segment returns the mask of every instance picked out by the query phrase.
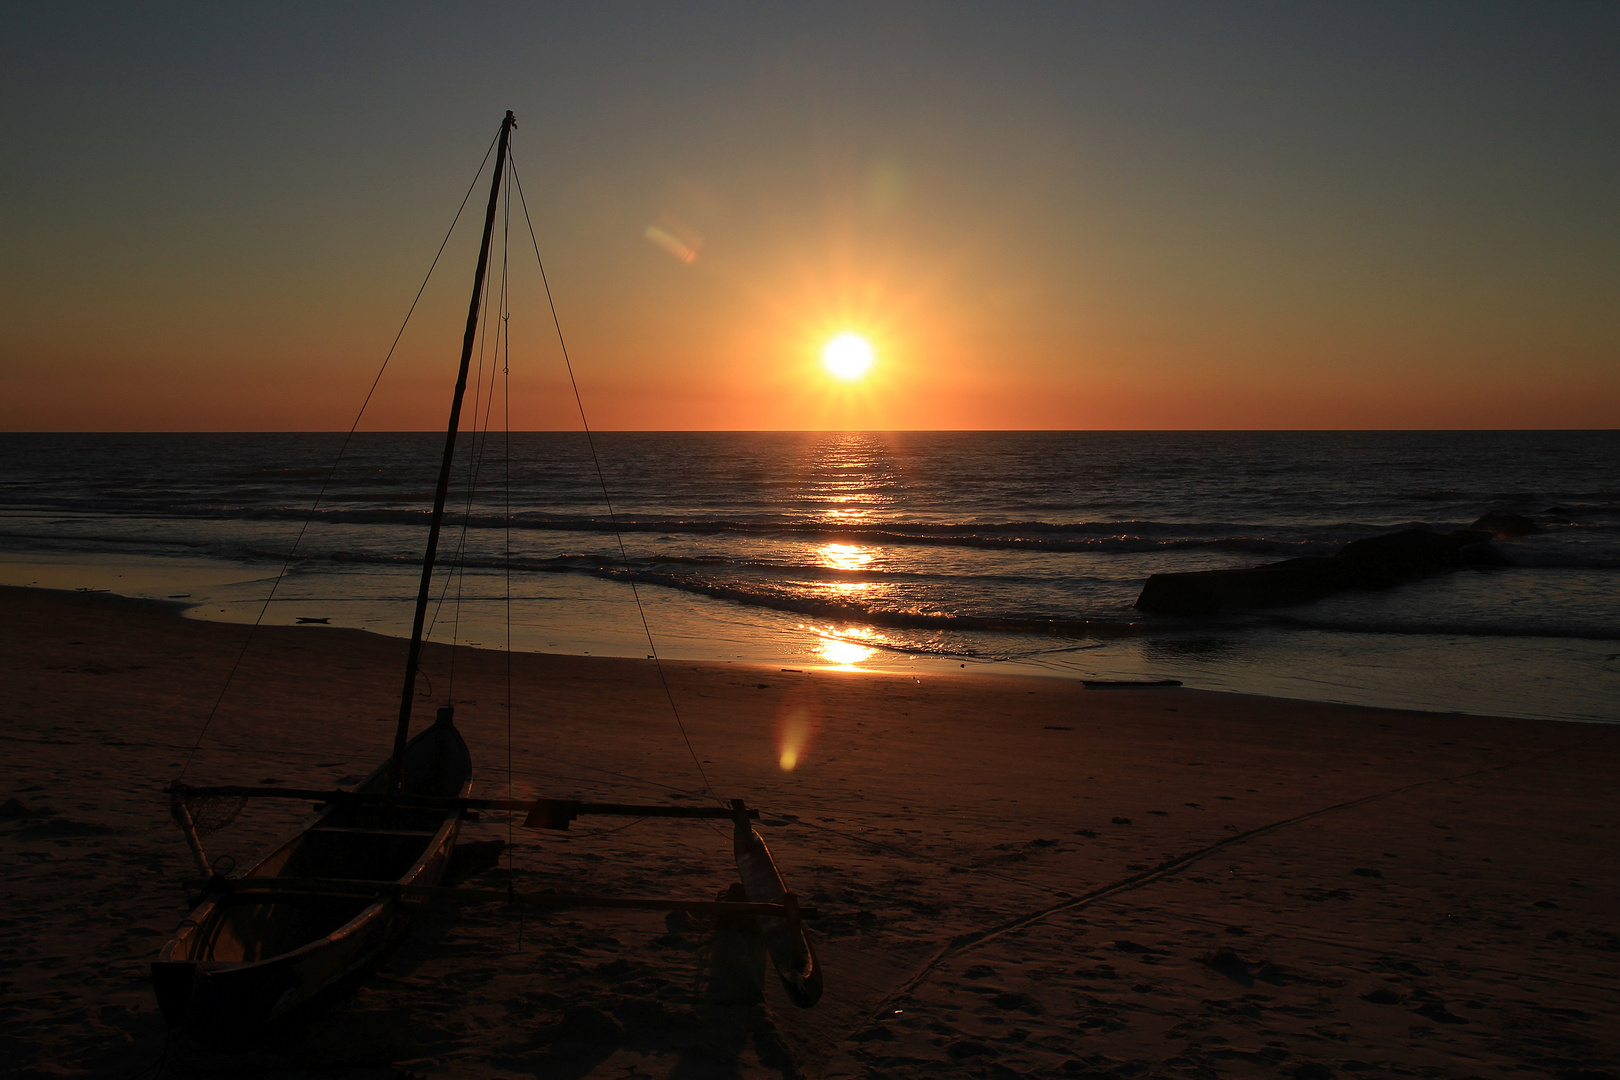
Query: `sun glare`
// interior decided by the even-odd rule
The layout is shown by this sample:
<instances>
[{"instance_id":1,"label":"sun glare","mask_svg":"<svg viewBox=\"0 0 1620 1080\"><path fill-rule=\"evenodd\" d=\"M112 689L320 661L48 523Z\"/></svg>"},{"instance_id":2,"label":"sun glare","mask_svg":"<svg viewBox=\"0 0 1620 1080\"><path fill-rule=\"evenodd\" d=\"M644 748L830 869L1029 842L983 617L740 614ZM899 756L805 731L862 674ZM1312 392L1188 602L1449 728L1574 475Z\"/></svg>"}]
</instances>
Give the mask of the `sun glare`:
<instances>
[{"instance_id":1,"label":"sun glare","mask_svg":"<svg viewBox=\"0 0 1620 1080\"><path fill-rule=\"evenodd\" d=\"M872 365L874 357L873 350L869 342L861 336L851 333L843 333L830 340L824 347L822 353L823 364L832 375L842 380L855 380L865 375Z\"/></svg>"}]
</instances>

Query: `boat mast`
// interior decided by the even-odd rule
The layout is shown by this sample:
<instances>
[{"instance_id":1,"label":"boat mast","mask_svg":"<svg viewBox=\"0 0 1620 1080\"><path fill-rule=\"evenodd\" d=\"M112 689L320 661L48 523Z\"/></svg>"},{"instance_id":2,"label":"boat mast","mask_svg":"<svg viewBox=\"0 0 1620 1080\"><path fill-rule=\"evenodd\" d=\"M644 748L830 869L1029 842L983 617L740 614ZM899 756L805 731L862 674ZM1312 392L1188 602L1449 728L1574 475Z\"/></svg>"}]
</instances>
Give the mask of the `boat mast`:
<instances>
[{"instance_id":1,"label":"boat mast","mask_svg":"<svg viewBox=\"0 0 1620 1080\"><path fill-rule=\"evenodd\" d=\"M458 376L453 395L413 622L389 776L389 789L398 792L401 783L403 758L411 720L415 683L418 672L426 610L429 600L435 559L457 439L459 420L477 328L500 186L507 154L510 131L515 124L514 114L508 110L501 124L496 158L465 332Z\"/></svg>"}]
</instances>

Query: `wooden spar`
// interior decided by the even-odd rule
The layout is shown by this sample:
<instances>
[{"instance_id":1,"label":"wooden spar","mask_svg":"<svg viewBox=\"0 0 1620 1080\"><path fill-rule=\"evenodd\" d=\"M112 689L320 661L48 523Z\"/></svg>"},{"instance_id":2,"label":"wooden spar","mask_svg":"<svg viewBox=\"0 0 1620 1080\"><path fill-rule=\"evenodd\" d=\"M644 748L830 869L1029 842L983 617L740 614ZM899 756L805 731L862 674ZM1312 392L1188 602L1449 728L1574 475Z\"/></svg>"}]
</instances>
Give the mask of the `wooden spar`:
<instances>
[{"instance_id":1,"label":"wooden spar","mask_svg":"<svg viewBox=\"0 0 1620 1080\"><path fill-rule=\"evenodd\" d=\"M442 899L471 903L516 903L558 910L570 908L598 908L644 910L678 910L700 915L744 915L788 918L794 909L800 918L817 919L818 909L780 903L717 901L689 901L659 898L608 897L556 892L527 893L440 886L419 886L361 880L325 878L250 877L209 882L210 887L237 895L268 894L350 895L357 896L383 895L425 899ZM206 883L187 882L197 887Z\"/></svg>"},{"instance_id":2,"label":"wooden spar","mask_svg":"<svg viewBox=\"0 0 1620 1080\"><path fill-rule=\"evenodd\" d=\"M200 842L193 818L180 790L171 789L171 814L183 833L196 865L203 875L212 875L212 869Z\"/></svg>"},{"instance_id":3,"label":"wooden spar","mask_svg":"<svg viewBox=\"0 0 1620 1080\"><path fill-rule=\"evenodd\" d=\"M457 439L459 421L476 333L501 180L506 162L510 131L515 124L514 114L508 110L500 128L497 153L470 303L458 376L455 386L425 553L408 654L393 752L389 767L388 790L397 794L400 786L402 765L411 718L415 683L419 665L425 615L430 596L435 559Z\"/></svg>"},{"instance_id":4,"label":"wooden spar","mask_svg":"<svg viewBox=\"0 0 1620 1080\"><path fill-rule=\"evenodd\" d=\"M734 819L737 811L723 807L679 806L586 802L537 798L513 800L438 797L402 795L392 796L341 790L300 789L273 787L228 786L194 787L177 784L168 789L179 798L194 796L218 796L252 798L277 798L347 805L392 805L442 810L481 810L518 811L543 818L548 827L566 829L568 821L580 816L615 816L696 819ZM758 818L759 810L746 807L743 812L750 818Z\"/></svg>"}]
</instances>

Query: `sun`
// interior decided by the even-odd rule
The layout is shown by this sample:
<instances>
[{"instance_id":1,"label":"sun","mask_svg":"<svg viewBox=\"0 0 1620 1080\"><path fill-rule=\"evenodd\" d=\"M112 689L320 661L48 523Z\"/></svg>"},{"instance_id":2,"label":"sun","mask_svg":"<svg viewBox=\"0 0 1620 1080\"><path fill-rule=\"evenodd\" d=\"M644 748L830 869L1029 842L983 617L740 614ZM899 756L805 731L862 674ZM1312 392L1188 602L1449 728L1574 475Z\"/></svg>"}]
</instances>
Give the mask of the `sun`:
<instances>
[{"instance_id":1,"label":"sun","mask_svg":"<svg viewBox=\"0 0 1620 1080\"><path fill-rule=\"evenodd\" d=\"M822 363L834 377L848 381L857 379L865 375L873 364L874 356L872 347L866 339L856 334L845 332L827 342L822 351Z\"/></svg>"}]
</instances>

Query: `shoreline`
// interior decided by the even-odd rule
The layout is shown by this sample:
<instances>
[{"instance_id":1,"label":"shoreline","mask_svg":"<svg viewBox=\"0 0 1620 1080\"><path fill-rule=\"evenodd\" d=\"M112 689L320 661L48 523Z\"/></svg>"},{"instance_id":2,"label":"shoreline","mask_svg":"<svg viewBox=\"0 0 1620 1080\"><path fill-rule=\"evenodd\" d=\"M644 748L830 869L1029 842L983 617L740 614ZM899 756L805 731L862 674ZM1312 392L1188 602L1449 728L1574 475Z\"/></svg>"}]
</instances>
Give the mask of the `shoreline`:
<instances>
[{"instance_id":1,"label":"shoreline","mask_svg":"<svg viewBox=\"0 0 1620 1080\"><path fill-rule=\"evenodd\" d=\"M1054 680L1064 684L1098 682L1108 685L1084 686L1089 692L1126 692L1167 688L1163 680L1153 678L1114 680L1086 679L1074 674L1022 670L996 671L998 661L974 661L974 668L958 671L947 669L950 664L967 667L954 658L936 658L931 670L904 671L894 667L833 664L810 664L802 668L786 668L771 660L719 660L661 657L662 663L756 670L765 675L776 673L840 674L911 678L922 675L940 679L963 678L967 679ZM1305 706L1325 705L1333 708L1381 713L1394 712L1424 716L1512 722L1595 725L1620 724L1612 720L1464 712L1456 710L1404 708L1204 687L1189 687L1183 683L1173 688L1190 692ZM99 597L139 606L190 621L213 623L189 613L202 605L158 598L129 596L105 590L67 590L40 589L44 592ZM559 661L573 659L643 663L642 657L514 649L511 655ZM407 638L369 629L312 623L291 625L271 624L281 629L317 631L348 631L390 641L403 641ZM505 650L485 645L460 644L452 646L434 640L425 647L481 653L492 657L505 655ZM879 646L880 651L911 656L904 650ZM250 627L251 624L232 622L217 624ZM0 593L13 587L0 585Z\"/></svg>"},{"instance_id":2,"label":"shoreline","mask_svg":"<svg viewBox=\"0 0 1620 1080\"><path fill-rule=\"evenodd\" d=\"M961 652L891 649L872 628L830 626L710 599L664 595L653 589L643 596L661 656L674 662L726 662L923 675L964 672L1077 680L1152 680L1170 678L1211 691L1365 707L1595 723L1620 723L1609 642L1550 637L1481 638L1445 633L1370 634L1329 628L1229 625L1169 627L1121 637L997 640L995 635L964 635ZM56 558L14 561L3 578L1 587L110 588L136 599L171 600L185 593L186 618L223 625L250 625L263 609L266 568L200 561L195 565L133 557L117 564ZM641 658L648 655L640 621L622 586L557 582L558 593L535 598L516 623L515 653ZM265 625L293 625L294 616L329 616L336 625L404 638L409 626L373 587L366 599L340 601L320 593L308 597L284 588ZM503 629L479 612L484 600L473 597L461 642L498 639ZM1026 651L1003 657L992 652L1013 646ZM558 614L568 608L589 616Z\"/></svg>"},{"instance_id":3,"label":"shoreline","mask_svg":"<svg viewBox=\"0 0 1620 1080\"><path fill-rule=\"evenodd\" d=\"M1603 726L1367 709L1176 688L1089 689L1067 680L985 675L891 676L672 661L664 666L686 735L672 721L655 672L647 662L465 650L456 659L454 699L481 793L656 800L744 795L790 884L823 912L814 932L829 984L815 1010L795 1010L768 977L756 1002L718 959L713 931L644 914L432 908L399 951L348 999L272 1046L232 1056L170 1046L177 1072L205 1076L267 1071L310 1077L731 1074L743 1077L1215 1076L1593 1074L1620 1068L1620 984L1612 897L1620 891L1620 809L1610 797L1620 738ZM161 791L185 762L248 628L186 620L120 597L0 589L0 685L6 686L0 792L30 813L0 823L8 1050L20 1076L134 1074L165 1051L145 966L185 913L177 881L193 872ZM186 773L188 780L318 786L351 783L388 753L404 642L348 629L263 627ZM683 823L578 824L568 832L524 832L486 815L463 841L511 841L510 857L469 884L710 899L731 880L728 836ZM256 807L204 845L242 860L292 827L303 807ZM447 694L448 650L429 648L424 663L438 702ZM513 773L507 781L507 660L511 659Z\"/></svg>"},{"instance_id":4,"label":"shoreline","mask_svg":"<svg viewBox=\"0 0 1620 1080\"><path fill-rule=\"evenodd\" d=\"M985 670L1085 679L1174 678L1203 689L1390 708L1620 723L1620 627L1615 621L1620 508L1600 495L1614 457L1609 436L1493 433L1186 434L958 433L890 437L859 433L797 437L616 433L604 447L619 517L604 518L590 455L579 439L529 432L512 443L522 484L498 507L488 492L467 501L439 636L445 637L459 603L459 640L537 652L875 668L901 672ZM334 448L325 437L221 435L192 439L69 436L59 443L21 442L0 582L193 598L196 618L254 623L289 550L298 550L264 621L292 624L297 616L403 636L424 524L421 482L440 451L423 435L363 434L337 488L321 496ZM1493 541L1512 564L1213 619L1153 618L1133 607L1153 575L1231 570L1288 557L1311 557L1418 524L1457 529L1493 510L1523 515L1533 534ZM657 645L648 649L629 581L633 578ZM504 598L509 568L515 597L508 642Z\"/></svg>"}]
</instances>

